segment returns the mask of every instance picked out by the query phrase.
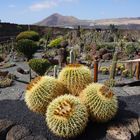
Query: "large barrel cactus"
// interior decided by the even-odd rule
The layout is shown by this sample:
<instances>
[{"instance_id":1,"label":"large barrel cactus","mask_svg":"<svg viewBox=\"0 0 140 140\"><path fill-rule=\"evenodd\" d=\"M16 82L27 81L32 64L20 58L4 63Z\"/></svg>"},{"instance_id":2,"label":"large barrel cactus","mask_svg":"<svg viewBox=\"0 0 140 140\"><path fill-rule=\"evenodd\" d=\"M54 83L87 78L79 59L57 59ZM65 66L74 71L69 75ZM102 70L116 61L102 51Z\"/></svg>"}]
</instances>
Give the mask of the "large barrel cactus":
<instances>
[{"instance_id":1,"label":"large barrel cactus","mask_svg":"<svg viewBox=\"0 0 140 140\"><path fill-rule=\"evenodd\" d=\"M36 112L41 114L45 114L48 104L55 98L58 96L65 94L67 92L66 89L63 85L63 84L59 82L59 81L52 77L46 76L42 76L44 77L38 77L33 80L27 87L27 89L25 95L25 101L28 107L31 111Z\"/></svg>"},{"instance_id":2,"label":"large barrel cactus","mask_svg":"<svg viewBox=\"0 0 140 140\"><path fill-rule=\"evenodd\" d=\"M82 102L86 105L89 111L91 118L95 121L102 122L106 122L111 119L116 115L118 108L118 104L117 97L116 97L111 89L104 85L100 84L96 83L98 84L93 83L86 87L88 88L84 89L80 95L80 98Z\"/></svg>"},{"instance_id":3,"label":"large barrel cactus","mask_svg":"<svg viewBox=\"0 0 140 140\"><path fill-rule=\"evenodd\" d=\"M71 94L77 96L78 96L81 91L90 83L92 82L91 73L91 72L86 66L79 64L70 64L68 65L64 68L62 70L59 74L58 76L58 80L62 82L68 89Z\"/></svg>"},{"instance_id":4,"label":"large barrel cactus","mask_svg":"<svg viewBox=\"0 0 140 140\"><path fill-rule=\"evenodd\" d=\"M46 121L49 128L54 134L60 137L68 138L72 137L76 137L77 135L81 134L85 127L86 127L88 119L88 113L85 105L81 103L79 99L78 98L71 95L63 95L65 96L61 96L52 101L48 107L46 115Z\"/></svg>"}]
</instances>

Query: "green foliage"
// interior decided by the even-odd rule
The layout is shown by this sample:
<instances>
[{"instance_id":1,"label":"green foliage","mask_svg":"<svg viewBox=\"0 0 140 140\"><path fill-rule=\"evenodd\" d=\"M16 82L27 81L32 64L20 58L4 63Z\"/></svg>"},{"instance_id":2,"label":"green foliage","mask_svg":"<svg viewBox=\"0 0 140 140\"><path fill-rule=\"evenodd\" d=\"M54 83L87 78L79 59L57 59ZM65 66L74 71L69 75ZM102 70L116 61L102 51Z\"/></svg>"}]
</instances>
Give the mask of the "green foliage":
<instances>
[{"instance_id":1,"label":"green foliage","mask_svg":"<svg viewBox=\"0 0 140 140\"><path fill-rule=\"evenodd\" d=\"M46 121L49 128L54 134L60 137L67 138L75 137L80 134L82 133L85 128L87 124L88 118L88 113L85 105L82 104L79 99L71 95L63 95L65 96L61 96L52 101L48 107L46 115Z\"/></svg>"},{"instance_id":2,"label":"green foliage","mask_svg":"<svg viewBox=\"0 0 140 140\"><path fill-rule=\"evenodd\" d=\"M29 61L29 65L31 69L35 71L38 75L44 75L46 71L50 66L50 64L48 60L46 59L32 59Z\"/></svg>"},{"instance_id":3,"label":"green foliage","mask_svg":"<svg viewBox=\"0 0 140 140\"><path fill-rule=\"evenodd\" d=\"M59 47L61 43L63 40L63 39L64 38L61 37L57 38L51 41L48 45L48 47Z\"/></svg>"},{"instance_id":4,"label":"green foliage","mask_svg":"<svg viewBox=\"0 0 140 140\"><path fill-rule=\"evenodd\" d=\"M23 31L25 32L21 32L16 38L17 41L24 39L30 39L28 40L38 41L39 39L39 34L37 32L33 31Z\"/></svg>"},{"instance_id":5,"label":"green foliage","mask_svg":"<svg viewBox=\"0 0 140 140\"><path fill-rule=\"evenodd\" d=\"M133 43L127 43L125 47L125 51L127 55L132 55L135 51L136 53L137 48L135 44Z\"/></svg>"},{"instance_id":6,"label":"green foliage","mask_svg":"<svg viewBox=\"0 0 140 140\"><path fill-rule=\"evenodd\" d=\"M25 55L25 56L28 60L32 58L33 54L37 51L38 48L35 42L31 40L27 39L23 39L21 40L20 40L17 42L17 46L16 47L17 51Z\"/></svg>"},{"instance_id":7,"label":"green foliage","mask_svg":"<svg viewBox=\"0 0 140 140\"><path fill-rule=\"evenodd\" d=\"M116 115L118 108L118 101L116 96L115 96L113 91L108 87L102 84L97 83L93 83L89 85L82 91L81 95L80 93L80 98L83 103L87 106L90 116L93 121L102 122L106 122L110 120Z\"/></svg>"}]
</instances>

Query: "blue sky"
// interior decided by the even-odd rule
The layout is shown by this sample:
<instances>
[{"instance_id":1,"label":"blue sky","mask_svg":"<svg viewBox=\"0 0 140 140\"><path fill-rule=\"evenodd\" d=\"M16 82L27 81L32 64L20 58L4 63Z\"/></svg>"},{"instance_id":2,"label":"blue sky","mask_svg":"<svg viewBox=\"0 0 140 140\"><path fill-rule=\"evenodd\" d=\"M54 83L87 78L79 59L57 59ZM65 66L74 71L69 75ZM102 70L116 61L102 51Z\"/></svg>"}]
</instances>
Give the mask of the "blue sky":
<instances>
[{"instance_id":1,"label":"blue sky","mask_svg":"<svg viewBox=\"0 0 140 140\"><path fill-rule=\"evenodd\" d=\"M108 18L129 17L140 17L140 0L1 0L0 9L0 19L4 22L11 22L16 23L31 24L39 21L54 13L59 13L63 15L71 15L81 19L103 19Z\"/></svg>"}]
</instances>

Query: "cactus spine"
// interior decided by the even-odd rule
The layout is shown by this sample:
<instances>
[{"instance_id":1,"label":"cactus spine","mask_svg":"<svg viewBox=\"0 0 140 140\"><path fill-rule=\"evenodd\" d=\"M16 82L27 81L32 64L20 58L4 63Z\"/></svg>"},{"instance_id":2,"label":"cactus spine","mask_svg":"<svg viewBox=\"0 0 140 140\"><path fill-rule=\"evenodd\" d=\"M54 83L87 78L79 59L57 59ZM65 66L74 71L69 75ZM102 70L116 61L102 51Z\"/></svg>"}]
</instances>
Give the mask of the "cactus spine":
<instances>
[{"instance_id":1,"label":"cactus spine","mask_svg":"<svg viewBox=\"0 0 140 140\"><path fill-rule=\"evenodd\" d=\"M67 88L72 95L78 96L81 91L90 83L92 82L91 73L91 71L86 67L80 64L70 64L68 65L64 68L62 70L59 74L58 76L58 80L62 82Z\"/></svg>"},{"instance_id":2,"label":"cactus spine","mask_svg":"<svg viewBox=\"0 0 140 140\"><path fill-rule=\"evenodd\" d=\"M59 82L59 81L52 77L46 76L42 76L44 77L38 77L36 78L32 81L31 82L27 87L27 89L25 95L25 101L29 109L33 111L33 112L42 113L40 114L45 114L48 104L55 98L58 96L65 94L66 90L66 89L63 85L63 84Z\"/></svg>"},{"instance_id":3,"label":"cactus spine","mask_svg":"<svg viewBox=\"0 0 140 140\"><path fill-rule=\"evenodd\" d=\"M106 122L111 119L116 115L118 107L118 103L117 98L114 94L113 91L108 88L108 87L101 84L95 83L88 85L87 88L83 90L79 97L80 97L81 100L87 107L92 120L100 122Z\"/></svg>"},{"instance_id":4,"label":"cactus spine","mask_svg":"<svg viewBox=\"0 0 140 140\"><path fill-rule=\"evenodd\" d=\"M88 113L85 105L81 103L79 99L78 98L71 95L63 95L65 96L61 96L52 101L48 107L46 115L46 121L49 128L54 134L60 137L71 138L71 137L75 137L81 133L83 131L87 124L88 118Z\"/></svg>"}]
</instances>

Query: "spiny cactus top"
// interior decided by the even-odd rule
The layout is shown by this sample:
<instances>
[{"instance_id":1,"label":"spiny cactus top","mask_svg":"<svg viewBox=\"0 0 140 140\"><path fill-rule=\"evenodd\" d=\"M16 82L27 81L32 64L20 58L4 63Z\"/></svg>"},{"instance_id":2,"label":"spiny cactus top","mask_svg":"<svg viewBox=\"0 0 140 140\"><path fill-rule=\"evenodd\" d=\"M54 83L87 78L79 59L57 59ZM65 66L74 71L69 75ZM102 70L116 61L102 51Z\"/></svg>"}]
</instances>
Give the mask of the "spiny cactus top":
<instances>
[{"instance_id":1,"label":"spiny cactus top","mask_svg":"<svg viewBox=\"0 0 140 140\"><path fill-rule=\"evenodd\" d=\"M88 113L85 105L81 103L79 99L78 98L71 95L63 95L65 96L61 96L52 101L48 107L46 115L46 121L49 128L54 134L60 137L70 138L71 137L75 137L81 133L83 131L87 124L88 118Z\"/></svg>"},{"instance_id":2,"label":"spiny cactus top","mask_svg":"<svg viewBox=\"0 0 140 140\"><path fill-rule=\"evenodd\" d=\"M70 64L68 65L64 68L62 70L58 76L58 80L62 82L67 87L69 91L72 95L78 96L81 91L90 83L92 82L91 73L91 72L86 66L79 64Z\"/></svg>"},{"instance_id":3,"label":"spiny cactus top","mask_svg":"<svg viewBox=\"0 0 140 140\"><path fill-rule=\"evenodd\" d=\"M118 103L117 98L114 94L112 90L108 87L102 84L94 83L92 84L91 84L85 89L84 89L80 95L80 98L87 107L91 116L92 119L99 122L105 122L113 118L117 112L118 108Z\"/></svg>"},{"instance_id":4,"label":"spiny cactus top","mask_svg":"<svg viewBox=\"0 0 140 140\"><path fill-rule=\"evenodd\" d=\"M25 101L30 110L43 114L45 114L46 110L47 107L50 102L55 98L60 95L62 95L66 93L67 92L66 89L63 84L59 82L59 81L52 77L46 76L42 76L44 77L38 77L31 81L31 82L27 87L27 89L25 95Z\"/></svg>"}]
</instances>

